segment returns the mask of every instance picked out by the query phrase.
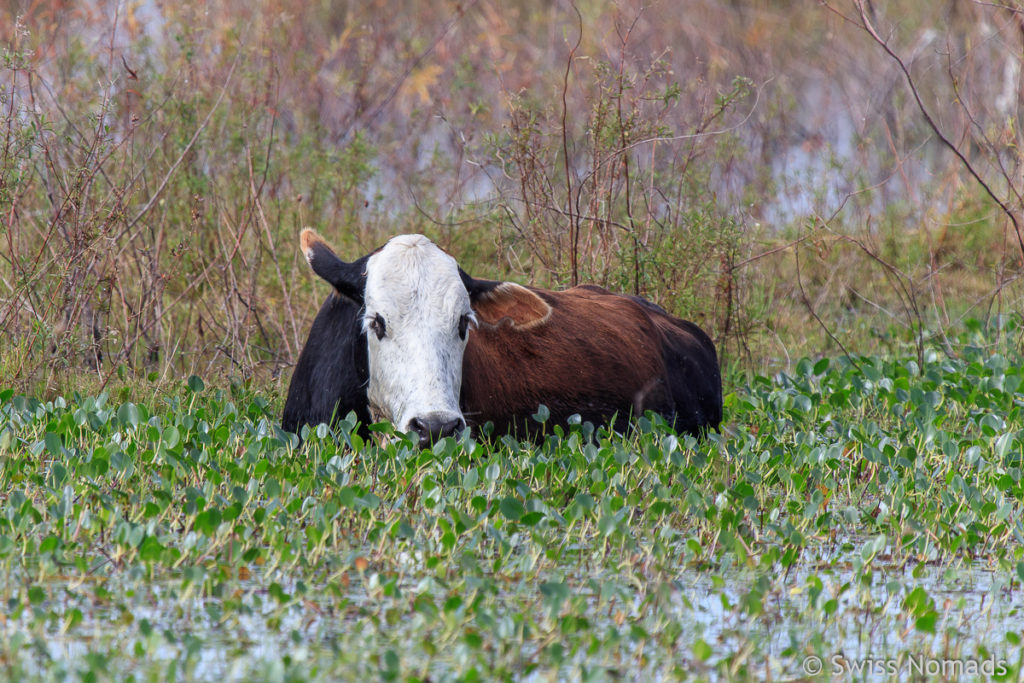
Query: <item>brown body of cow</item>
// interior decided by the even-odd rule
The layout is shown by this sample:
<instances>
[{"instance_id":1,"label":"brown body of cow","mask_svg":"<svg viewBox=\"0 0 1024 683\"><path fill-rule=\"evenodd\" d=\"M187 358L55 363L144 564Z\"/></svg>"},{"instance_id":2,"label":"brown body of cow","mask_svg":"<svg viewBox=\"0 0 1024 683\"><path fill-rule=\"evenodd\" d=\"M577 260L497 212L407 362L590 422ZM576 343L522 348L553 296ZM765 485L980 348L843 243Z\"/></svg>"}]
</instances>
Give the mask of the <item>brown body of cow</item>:
<instances>
[{"instance_id":1,"label":"brown body of cow","mask_svg":"<svg viewBox=\"0 0 1024 683\"><path fill-rule=\"evenodd\" d=\"M498 433L532 431L538 426L530 419L540 404L547 406L552 421L563 424L574 413L596 424L616 417L619 424L650 409L686 431L697 432L706 427L717 427L721 419L721 392L717 360L710 339L695 325L675 318L643 299L614 294L600 287L585 285L560 292L502 284L491 294L483 294L473 302L480 324L470 337L463 360L462 410L469 424L493 422ZM673 372L691 386L673 389ZM676 368L668 367L666 361L676 361Z\"/></svg>"}]
</instances>

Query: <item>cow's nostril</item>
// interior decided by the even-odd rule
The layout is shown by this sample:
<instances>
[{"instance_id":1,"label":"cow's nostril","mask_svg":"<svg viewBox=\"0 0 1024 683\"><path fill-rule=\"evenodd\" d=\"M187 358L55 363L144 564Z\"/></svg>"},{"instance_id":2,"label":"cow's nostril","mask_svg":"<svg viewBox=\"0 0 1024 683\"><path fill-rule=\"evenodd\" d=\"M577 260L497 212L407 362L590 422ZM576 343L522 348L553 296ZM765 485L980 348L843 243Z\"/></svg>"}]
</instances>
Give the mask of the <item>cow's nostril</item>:
<instances>
[{"instance_id":1,"label":"cow's nostril","mask_svg":"<svg viewBox=\"0 0 1024 683\"><path fill-rule=\"evenodd\" d=\"M415 432L419 437L419 446L423 448L429 445L431 439L429 426L418 417L413 417L409 424L409 430Z\"/></svg>"},{"instance_id":2,"label":"cow's nostril","mask_svg":"<svg viewBox=\"0 0 1024 683\"><path fill-rule=\"evenodd\" d=\"M464 428L465 424L463 418L456 418L443 424L439 432L439 436L442 438L455 435Z\"/></svg>"}]
</instances>

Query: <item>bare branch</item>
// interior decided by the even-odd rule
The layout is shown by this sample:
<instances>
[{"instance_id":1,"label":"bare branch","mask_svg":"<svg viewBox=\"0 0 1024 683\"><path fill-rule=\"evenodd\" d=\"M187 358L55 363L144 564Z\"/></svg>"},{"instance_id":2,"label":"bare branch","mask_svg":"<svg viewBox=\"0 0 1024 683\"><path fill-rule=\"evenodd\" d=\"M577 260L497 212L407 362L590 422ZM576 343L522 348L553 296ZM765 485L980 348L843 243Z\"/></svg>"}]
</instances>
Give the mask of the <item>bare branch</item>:
<instances>
[{"instance_id":1,"label":"bare branch","mask_svg":"<svg viewBox=\"0 0 1024 683\"><path fill-rule=\"evenodd\" d=\"M903 74L917 106L927 124L942 144L955 154L963 166L993 201L997 204L1013 225L1022 257L1024 257L1024 236L1016 216L1009 206L997 195L973 165L960 150L940 129L922 100L915 81L906 64L885 39L880 36L869 17L863 0L855 0L860 17L860 24L871 37L895 62Z\"/></svg>"}]
</instances>

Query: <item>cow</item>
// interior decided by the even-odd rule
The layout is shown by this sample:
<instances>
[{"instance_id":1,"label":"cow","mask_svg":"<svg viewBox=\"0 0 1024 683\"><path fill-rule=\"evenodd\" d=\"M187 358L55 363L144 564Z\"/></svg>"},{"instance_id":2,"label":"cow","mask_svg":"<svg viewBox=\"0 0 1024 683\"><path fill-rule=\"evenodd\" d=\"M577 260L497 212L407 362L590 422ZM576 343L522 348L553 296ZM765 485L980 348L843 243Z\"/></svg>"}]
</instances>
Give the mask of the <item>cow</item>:
<instances>
[{"instance_id":1,"label":"cow","mask_svg":"<svg viewBox=\"0 0 1024 683\"><path fill-rule=\"evenodd\" d=\"M312 270L334 287L316 317L294 371L283 412L282 429L297 433L305 425L333 422L352 411L364 427L374 421L389 420L400 430L418 436L420 446L493 422L495 434L535 435L540 426L531 416L544 404L552 422L566 424L574 414L586 421L622 428L630 419L650 409L678 430L699 436L718 427L722 418L722 387L715 345L704 331L641 297L615 294L592 284L556 291L470 277L453 258L423 235L398 235L372 253L347 264L309 227L300 233L300 246Z\"/></svg>"}]
</instances>

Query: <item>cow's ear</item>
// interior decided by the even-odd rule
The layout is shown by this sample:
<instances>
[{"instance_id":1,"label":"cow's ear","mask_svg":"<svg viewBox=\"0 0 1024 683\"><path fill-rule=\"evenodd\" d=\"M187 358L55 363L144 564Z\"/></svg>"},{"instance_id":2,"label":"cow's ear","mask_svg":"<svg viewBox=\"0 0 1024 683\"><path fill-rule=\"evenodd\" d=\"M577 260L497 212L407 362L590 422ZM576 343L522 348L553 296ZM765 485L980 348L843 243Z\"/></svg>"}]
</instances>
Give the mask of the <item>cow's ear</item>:
<instances>
[{"instance_id":1,"label":"cow's ear","mask_svg":"<svg viewBox=\"0 0 1024 683\"><path fill-rule=\"evenodd\" d=\"M309 227L300 232L300 245L307 261L315 273L329 283L340 293L352 299L359 304L363 303L366 278L365 272L366 258L362 258L352 263L346 263L339 258L322 237Z\"/></svg>"},{"instance_id":2,"label":"cow's ear","mask_svg":"<svg viewBox=\"0 0 1024 683\"><path fill-rule=\"evenodd\" d=\"M547 321L551 314L551 306L533 291L515 283L475 280L459 270L470 297L472 307L481 324L493 326L507 324L517 329L529 329Z\"/></svg>"}]
</instances>

